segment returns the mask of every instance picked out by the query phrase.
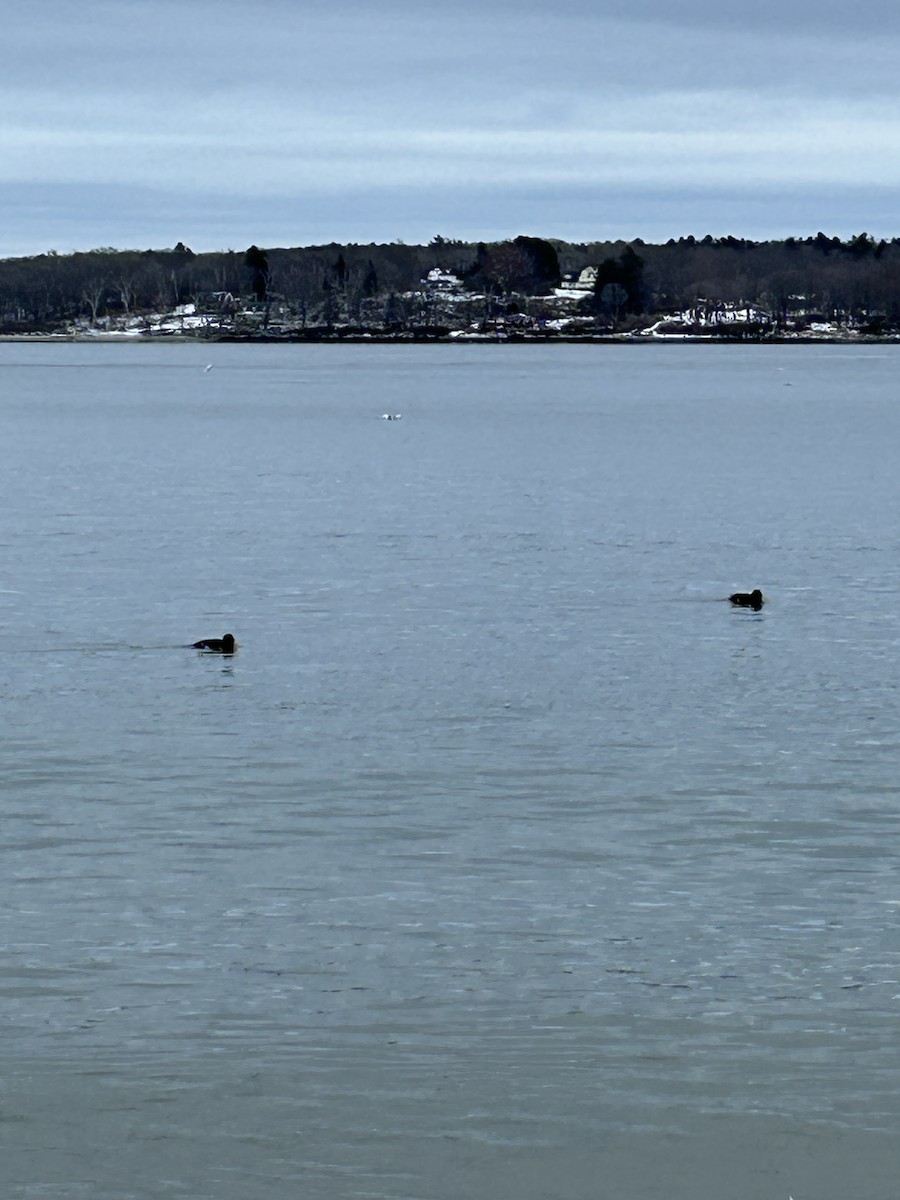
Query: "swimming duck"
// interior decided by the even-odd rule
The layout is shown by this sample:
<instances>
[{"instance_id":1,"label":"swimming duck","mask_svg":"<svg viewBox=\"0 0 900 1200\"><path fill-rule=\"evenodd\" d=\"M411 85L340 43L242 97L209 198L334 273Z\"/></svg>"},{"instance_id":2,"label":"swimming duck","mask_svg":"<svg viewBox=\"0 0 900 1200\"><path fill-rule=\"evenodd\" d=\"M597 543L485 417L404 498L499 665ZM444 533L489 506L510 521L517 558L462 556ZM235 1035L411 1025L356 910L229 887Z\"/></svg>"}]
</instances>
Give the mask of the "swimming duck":
<instances>
[{"instance_id":1,"label":"swimming duck","mask_svg":"<svg viewBox=\"0 0 900 1200\"><path fill-rule=\"evenodd\" d=\"M763 595L760 589L755 589L749 593L735 593L728 597L733 606L750 608L756 611L760 610L764 602Z\"/></svg>"},{"instance_id":2,"label":"swimming duck","mask_svg":"<svg viewBox=\"0 0 900 1200\"><path fill-rule=\"evenodd\" d=\"M203 639L191 644L191 648L216 652L229 655L234 653L237 646L234 636L227 632L222 638L213 638Z\"/></svg>"}]
</instances>

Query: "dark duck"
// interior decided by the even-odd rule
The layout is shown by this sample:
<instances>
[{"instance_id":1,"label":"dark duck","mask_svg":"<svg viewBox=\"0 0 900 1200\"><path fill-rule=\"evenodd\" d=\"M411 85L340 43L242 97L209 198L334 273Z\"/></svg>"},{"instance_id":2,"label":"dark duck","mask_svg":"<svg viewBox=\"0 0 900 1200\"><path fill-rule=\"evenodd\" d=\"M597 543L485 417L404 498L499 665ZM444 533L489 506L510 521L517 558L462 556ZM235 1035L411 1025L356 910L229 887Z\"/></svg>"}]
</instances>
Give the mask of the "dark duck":
<instances>
[{"instance_id":1,"label":"dark duck","mask_svg":"<svg viewBox=\"0 0 900 1200\"><path fill-rule=\"evenodd\" d=\"M750 593L737 592L728 597L732 605L738 607L749 608L755 611L759 611L762 607L764 602L763 595L760 589L755 589Z\"/></svg>"},{"instance_id":2,"label":"dark duck","mask_svg":"<svg viewBox=\"0 0 900 1200\"><path fill-rule=\"evenodd\" d=\"M191 648L230 655L234 653L237 645L234 636L227 632L222 638L211 638L203 639L191 644Z\"/></svg>"}]
</instances>

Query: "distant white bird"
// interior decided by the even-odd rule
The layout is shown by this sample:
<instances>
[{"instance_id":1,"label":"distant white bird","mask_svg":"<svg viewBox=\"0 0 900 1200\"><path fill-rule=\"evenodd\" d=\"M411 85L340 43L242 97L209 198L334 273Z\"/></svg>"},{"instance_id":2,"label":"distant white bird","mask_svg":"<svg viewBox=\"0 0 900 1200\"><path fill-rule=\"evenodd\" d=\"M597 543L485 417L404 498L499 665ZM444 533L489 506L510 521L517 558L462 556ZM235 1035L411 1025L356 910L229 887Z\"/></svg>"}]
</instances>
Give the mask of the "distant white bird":
<instances>
[{"instance_id":1,"label":"distant white bird","mask_svg":"<svg viewBox=\"0 0 900 1200\"><path fill-rule=\"evenodd\" d=\"M213 369L213 363L212 365L211 363L206 365L204 369L204 373L206 373Z\"/></svg>"},{"instance_id":2,"label":"distant white bird","mask_svg":"<svg viewBox=\"0 0 900 1200\"><path fill-rule=\"evenodd\" d=\"M402 419L402 414L393 414L383 413L381 419L386 420L393 421Z\"/></svg>"}]
</instances>

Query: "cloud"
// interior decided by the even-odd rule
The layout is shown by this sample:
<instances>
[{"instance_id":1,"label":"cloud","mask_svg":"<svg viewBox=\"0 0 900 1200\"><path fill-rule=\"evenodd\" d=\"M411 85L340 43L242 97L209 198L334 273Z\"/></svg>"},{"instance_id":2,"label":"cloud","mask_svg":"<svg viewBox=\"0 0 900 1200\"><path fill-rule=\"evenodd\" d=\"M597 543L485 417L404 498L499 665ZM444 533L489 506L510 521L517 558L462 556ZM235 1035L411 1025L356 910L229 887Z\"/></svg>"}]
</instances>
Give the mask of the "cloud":
<instances>
[{"instance_id":1,"label":"cloud","mask_svg":"<svg viewBox=\"0 0 900 1200\"><path fill-rule=\"evenodd\" d=\"M341 191L406 196L411 210L447 191L459 207L473 190L498 198L535 190L648 189L663 206L685 188L747 195L748 215L760 190L821 187L850 197L847 181L875 188L900 187L894 152L898 133L896 64L900 19L885 3L866 9L866 21L838 4L723 6L708 14L681 0L646 2L610 16L606 6L575 0L557 12L533 2L461 0L450 10L399 0L373 7L344 0L332 5L260 0L252 7L227 0L162 1L125 10L112 0L87 0L79 6L36 0L9 13L0 101L6 118L0 136L0 187L95 188L95 204L106 211L112 243L125 215L105 205L114 188L206 203L218 196L248 205L294 200L316 225ZM503 212L485 214L485 224L504 226ZM50 219L44 244L57 240Z\"/></svg>"},{"instance_id":2,"label":"cloud","mask_svg":"<svg viewBox=\"0 0 900 1200\"><path fill-rule=\"evenodd\" d=\"M778 96L759 97L749 106L741 92L723 91L608 98L602 102L570 96L565 124L553 112L546 122L536 110L528 120L484 126L473 111L459 112L455 121L394 123L371 111L350 125L334 115L311 121L304 113L272 112L265 96L256 94L224 129L212 103L198 106L188 123L158 125L158 114L127 113L103 125L98 121L79 127L68 114L45 108L42 123L9 124L1 135L0 180L168 186L177 191L202 190L256 196L293 194L311 196L340 187L427 186L463 187L489 181L495 184L598 184L624 182L651 186L707 184L837 183L850 178L859 183L900 186L900 160L893 153L897 132L896 122L867 100L826 101L798 113Z\"/></svg>"}]
</instances>

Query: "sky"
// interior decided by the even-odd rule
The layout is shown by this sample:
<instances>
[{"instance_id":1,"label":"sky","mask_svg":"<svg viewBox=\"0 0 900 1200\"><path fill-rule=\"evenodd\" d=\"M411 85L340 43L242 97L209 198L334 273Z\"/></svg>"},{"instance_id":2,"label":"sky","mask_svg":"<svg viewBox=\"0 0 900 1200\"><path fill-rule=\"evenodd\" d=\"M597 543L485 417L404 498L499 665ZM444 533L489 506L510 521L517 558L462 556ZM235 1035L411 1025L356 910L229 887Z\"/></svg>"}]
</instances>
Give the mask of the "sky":
<instances>
[{"instance_id":1,"label":"sky","mask_svg":"<svg viewBox=\"0 0 900 1200\"><path fill-rule=\"evenodd\" d=\"M831 0L702 5L690 0L456 0L450 5L408 0L0 0L3 67L0 82L0 257L112 247L143 250L185 244L199 251L354 242L429 242L434 236L491 241L526 234L578 242L639 237L652 242L692 234L764 239L815 234L900 236L900 4L878 0L858 8Z\"/></svg>"}]
</instances>

